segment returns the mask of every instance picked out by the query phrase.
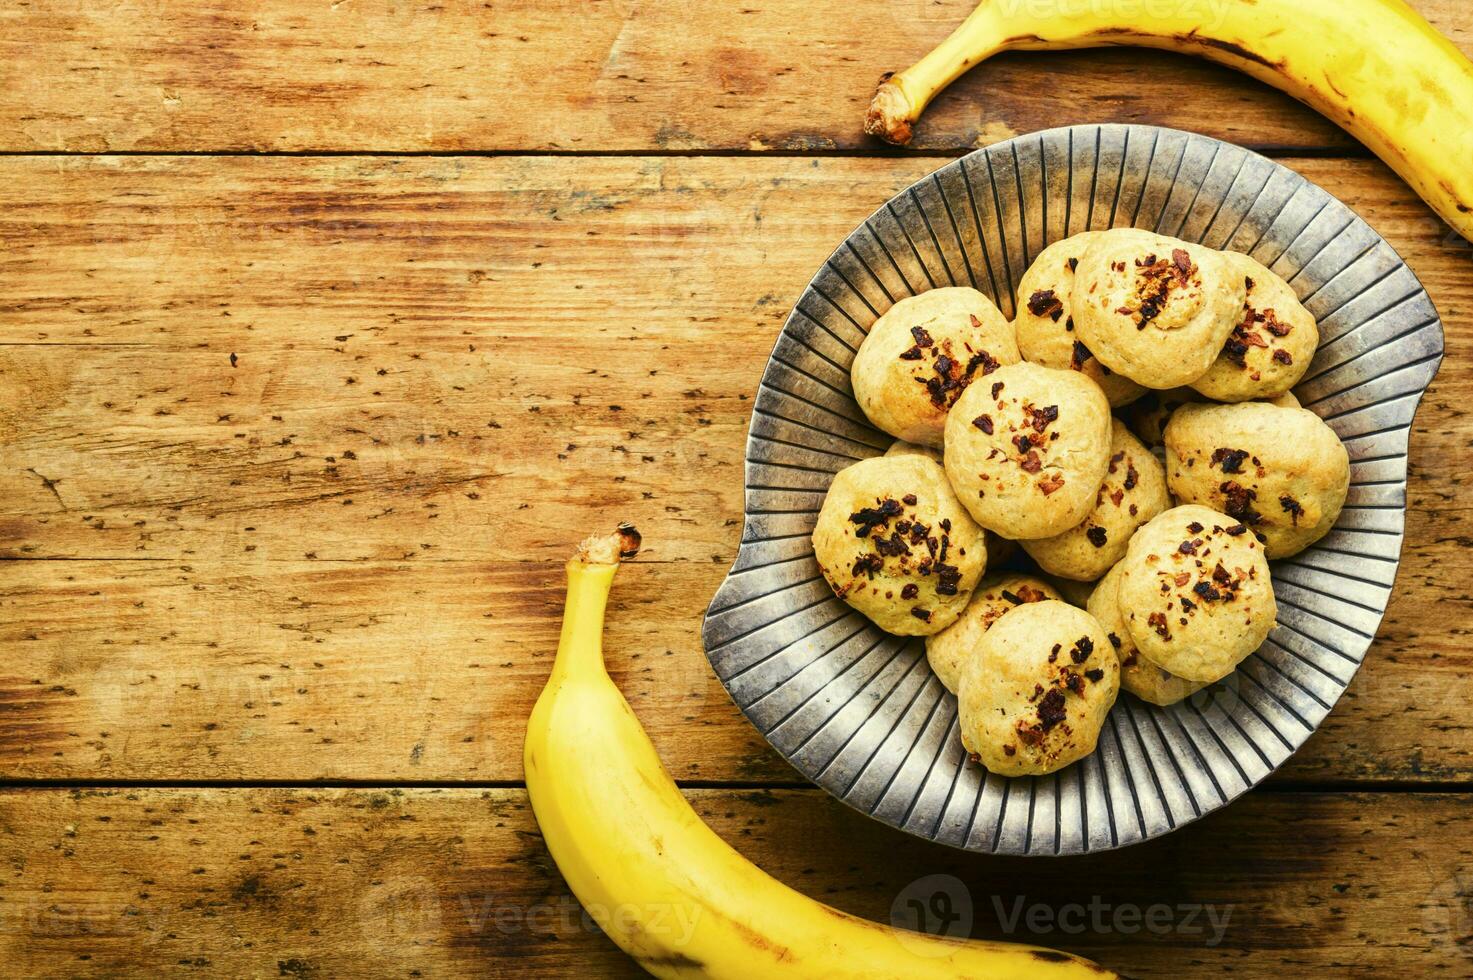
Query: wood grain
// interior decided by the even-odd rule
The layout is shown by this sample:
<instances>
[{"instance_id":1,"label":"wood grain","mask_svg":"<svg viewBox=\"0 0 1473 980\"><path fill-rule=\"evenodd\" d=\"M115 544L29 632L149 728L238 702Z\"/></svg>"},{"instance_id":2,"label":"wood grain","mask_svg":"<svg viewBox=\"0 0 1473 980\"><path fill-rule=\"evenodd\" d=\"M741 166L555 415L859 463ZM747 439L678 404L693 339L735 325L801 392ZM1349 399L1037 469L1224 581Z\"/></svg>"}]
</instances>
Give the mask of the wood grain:
<instances>
[{"instance_id":1,"label":"wood grain","mask_svg":"<svg viewBox=\"0 0 1473 980\"><path fill-rule=\"evenodd\" d=\"M132 0L102 5L72 0L33 0L6 10L0 48L0 149L16 151L551 150L816 150L878 147L861 133L862 117L881 71L905 68L947 35L972 9L976 0L836 0L707 4L695 18L685 3L624 0L584 3L505 0L475 4L433 4L362 0L306 5L289 0L267 0L244 7L219 0L187 4ZM1345 150L1356 145L1335 127L1288 97L1229 71L1184 57L1127 50L1104 53L1028 54L1002 56L967 75L930 108L914 142L918 149L948 152L1051 126L1105 120L1191 128L1247 145ZM1466 51L1473 50L1473 35L1460 0L1413 0L1413 4Z\"/></svg>"},{"instance_id":2,"label":"wood grain","mask_svg":"<svg viewBox=\"0 0 1473 980\"><path fill-rule=\"evenodd\" d=\"M0 957L29 976L198 975L221 976L637 976L632 963L585 920L547 856L522 790L152 790L101 791L9 790L0 800ZM1466 976L1472 815L1458 796L1257 794L1169 837L1119 852L1053 862L962 854L893 834L813 790L764 792L696 791L689 794L701 815L746 855L787 883L850 912L887 922L906 897L943 888L959 909L970 903L973 934L1067 947L1138 978L1298 973L1349 978ZM1039 931L1006 926L1018 907L1032 909ZM1211 905L1220 930L1205 915L1185 909ZM951 876L938 883L913 884L930 875ZM1090 903L1102 908L1097 932Z\"/></svg>"},{"instance_id":3,"label":"wood grain","mask_svg":"<svg viewBox=\"0 0 1473 980\"><path fill-rule=\"evenodd\" d=\"M0 562L0 647L9 653L0 674L0 773L23 778L308 780L312 779L520 781L525 721L550 669L561 619L563 571L552 563L245 562L196 566L160 561ZM698 619L723 570L714 565L636 564L624 569L610 614L607 643L611 672L679 775L691 780L798 779L741 717L706 664L699 642Z\"/></svg>"},{"instance_id":4,"label":"wood grain","mask_svg":"<svg viewBox=\"0 0 1473 980\"><path fill-rule=\"evenodd\" d=\"M739 528L742 444L757 379L786 310L835 243L881 201L931 169L931 161L858 159L9 159L0 162L0 221L11 246L0 261L0 443L15 464L0 471L0 554L35 557L562 560L570 528L583 530L593 509L647 525L655 558L722 562L731 558ZM1459 534L1463 515L1449 488L1459 476L1458 394L1469 379L1457 356L1473 303L1466 247L1450 244L1440 223L1377 162L1290 161L1356 207L1406 255L1444 312L1451 355L1416 437L1414 494L1436 494L1434 541Z\"/></svg>"},{"instance_id":5,"label":"wood grain","mask_svg":"<svg viewBox=\"0 0 1473 980\"><path fill-rule=\"evenodd\" d=\"M27 560L0 562L0 768L26 778L203 779L519 780L521 725L543 680L559 617L561 558L590 524L630 517L646 531L646 559L623 573L608 643L615 673L681 779L753 782L796 778L730 704L701 655L697 624L738 542L743 441L754 385L788 305L834 243L876 204L933 166L929 161L842 159L8 159L0 162L0 410L0 553ZM1362 212L1419 271L1446 319L1449 356L1414 428L1407 553L1390 612L1367 666L1321 731L1282 773L1288 780L1467 781L1473 773L1464 707L1472 694L1467 643L1469 513L1459 494L1466 455L1473 297L1465 252L1379 163L1291 159L1290 163Z\"/></svg>"},{"instance_id":6,"label":"wood grain","mask_svg":"<svg viewBox=\"0 0 1473 980\"><path fill-rule=\"evenodd\" d=\"M244 562L80 561L0 563L0 645L8 654L0 679L0 771L16 779L519 781L525 720L547 677L561 619L562 569L553 563ZM1465 704L1473 697L1472 666L1463 631L1444 622L1467 617L1468 599L1442 578L1466 573L1442 568L1404 574L1379 638L1351 687L1316 735L1273 779L1278 782L1473 782ZM791 784L802 781L734 707L704 659L698 633L700 617L726 569L713 563L636 563L622 570L610 613L606 649L611 672L678 778L692 781Z\"/></svg>"}]
</instances>

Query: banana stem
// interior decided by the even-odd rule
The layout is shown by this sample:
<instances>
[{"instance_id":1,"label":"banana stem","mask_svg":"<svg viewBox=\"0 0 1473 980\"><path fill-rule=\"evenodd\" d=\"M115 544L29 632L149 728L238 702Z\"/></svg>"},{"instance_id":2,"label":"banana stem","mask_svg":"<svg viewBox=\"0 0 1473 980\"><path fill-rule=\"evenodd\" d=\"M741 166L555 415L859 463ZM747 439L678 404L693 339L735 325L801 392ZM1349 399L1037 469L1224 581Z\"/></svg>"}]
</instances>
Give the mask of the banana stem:
<instances>
[{"instance_id":1,"label":"banana stem","mask_svg":"<svg viewBox=\"0 0 1473 980\"><path fill-rule=\"evenodd\" d=\"M865 132L897 145L909 143L913 133L913 124L937 94L973 66L1006 49L1002 17L993 0L982 0L971 14L944 40L915 64L901 72L884 74L873 98L865 120Z\"/></svg>"},{"instance_id":2,"label":"banana stem","mask_svg":"<svg viewBox=\"0 0 1473 980\"><path fill-rule=\"evenodd\" d=\"M635 526L625 523L612 534L590 537L581 543L573 558L566 563L568 583L563 623L551 681L561 681L573 676L606 675L602 645L603 629L608 596L621 560L633 558L639 550L641 539Z\"/></svg>"}]
</instances>

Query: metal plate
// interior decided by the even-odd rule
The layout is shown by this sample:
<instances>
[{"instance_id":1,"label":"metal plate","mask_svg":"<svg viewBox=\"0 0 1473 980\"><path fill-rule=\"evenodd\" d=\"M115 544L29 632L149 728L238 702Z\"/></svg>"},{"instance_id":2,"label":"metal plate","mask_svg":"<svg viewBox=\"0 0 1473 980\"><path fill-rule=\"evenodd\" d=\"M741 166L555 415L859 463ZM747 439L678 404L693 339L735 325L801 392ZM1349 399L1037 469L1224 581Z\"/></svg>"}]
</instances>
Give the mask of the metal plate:
<instances>
[{"instance_id":1,"label":"metal plate","mask_svg":"<svg viewBox=\"0 0 1473 980\"><path fill-rule=\"evenodd\" d=\"M708 658L732 697L773 746L800 771L850 806L911 834L970 850L1014 854L1075 854L1125 846L1166 833L1230 802L1267 776L1304 742L1345 690L1381 623L1396 572L1404 527L1407 438L1417 403L1438 368L1443 349L1442 323L1420 283L1394 250L1346 206L1289 169L1241 148L1201 136L1151 127L1106 125L1058 129L1001 142L947 165L886 203L844 241L813 278L782 330L757 392L747 448L745 520L740 553L706 613L703 636ZM847 464L883 452L891 439L870 426L851 396L848 367L869 326L897 300L940 285L969 284L988 294L1011 318L1017 281L1044 245L1079 231L1123 226L1149 228L1209 246L1249 253L1287 280L1320 323L1322 346L1295 394L1343 438L1353 461L1349 500L1335 529L1315 547L1272 566L1280 619L1266 644L1229 678L1187 701L1163 710L1121 693L1092 756L1046 778L1004 778L968 761L958 738L956 701L930 672L921 643L885 634L833 595L814 559L809 535L832 475Z\"/></svg>"}]
</instances>

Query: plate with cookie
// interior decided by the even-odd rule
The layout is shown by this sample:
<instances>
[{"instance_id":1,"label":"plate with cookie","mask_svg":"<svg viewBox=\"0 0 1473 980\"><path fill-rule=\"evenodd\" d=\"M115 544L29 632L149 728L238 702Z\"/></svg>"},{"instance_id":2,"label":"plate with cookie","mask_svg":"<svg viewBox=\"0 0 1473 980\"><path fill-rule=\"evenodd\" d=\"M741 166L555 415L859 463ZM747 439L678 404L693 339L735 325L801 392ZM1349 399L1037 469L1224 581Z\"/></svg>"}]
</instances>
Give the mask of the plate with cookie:
<instances>
[{"instance_id":1,"label":"plate with cookie","mask_svg":"<svg viewBox=\"0 0 1473 980\"><path fill-rule=\"evenodd\" d=\"M1000 142L948 164L883 204L823 263L787 319L757 390L746 453L745 518L739 555L707 611L702 639L712 666L739 707L789 763L847 804L910 834L978 852L1059 855L1112 849L1163 835L1233 801L1281 766L1333 709L1372 644L1395 582L1405 520L1407 439L1418 402L1441 362L1443 326L1423 287L1393 249L1348 207L1285 166L1227 142L1156 127L1100 125L1057 129Z\"/></svg>"}]
</instances>

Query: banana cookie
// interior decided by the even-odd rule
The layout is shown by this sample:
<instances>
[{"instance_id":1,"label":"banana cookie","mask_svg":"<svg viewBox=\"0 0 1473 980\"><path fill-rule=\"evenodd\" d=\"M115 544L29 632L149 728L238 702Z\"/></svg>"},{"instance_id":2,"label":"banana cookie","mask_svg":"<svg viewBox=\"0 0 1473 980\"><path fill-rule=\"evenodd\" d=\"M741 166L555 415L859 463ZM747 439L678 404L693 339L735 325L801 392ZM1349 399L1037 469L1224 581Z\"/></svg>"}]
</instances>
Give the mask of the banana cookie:
<instances>
[{"instance_id":1,"label":"banana cookie","mask_svg":"<svg viewBox=\"0 0 1473 980\"><path fill-rule=\"evenodd\" d=\"M1129 429L1149 447L1155 448L1163 445L1165 427L1176 410L1186 404L1199 404L1208 401L1192 387L1179 387L1161 392L1152 391L1123 409L1120 414ZM1271 404L1297 408L1300 404L1293 392L1286 392L1267 401Z\"/></svg>"},{"instance_id":2,"label":"banana cookie","mask_svg":"<svg viewBox=\"0 0 1473 980\"><path fill-rule=\"evenodd\" d=\"M964 666L958 699L961 737L965 748L990 771L1006 776L1041 775L1056 771L1091 753L1119 688L1119 664L1102 625L1087 613L1059 600L1020 605L997 620L981 640L976 653Z\"/></svg>"},{"instance_id":3,"label":"banana cookie","mask_svg":"<svg viewBox=\"0 0 1473 980\"><path fill-rule=\"evenodd\" d=\"M927 635L943 629L960 615L987 565L982 532L956 498L939 463L918 454L866 459L837 473L822 506L812 538L818 566L837 595L884 630L899 635Z\"/></svg>"},{"instance_id":4,"label":"banana cookie","mask_svg":"<svg viewBox=\"0 0 1473 980\"><path fill-rule=\"evenodd\" d=\"M1327 534L1337 519L1347 497L1350 473L1348 452L1332 429L1309 410L1258 402L1223 405L1189 405L1174 414L1165 431L1167 479L1171 491L1180 502L1210 506L1245 524L1263 543L1269 559L1294 555Z\"/></svg>"},{"instance_id":5,"label":"banana cookie","mask_svg":"<svg viewBox=\"0 0 1473 980\"><path fill-rule=\"evenodd\" d=\"M992 566L997 566L1008 560L1016 550L1016 543L1000 536L988 529L984 534L988 563ZM926 457L940 463L942 459L942 451L938 448L920 445L902 440L895 440L883 455L889 457L907 455L917 455Z\"/></svg>"},{"instance_id":6,"label":"banana cookie","mask_svg":"<svg viewBox=\"0 0 1473 980\"><path fill-rule=\"evenodd\" d=\"M939 448L908 442L897 438L883 455L889 457L912 455L917 455L929 458L939 463L943 457Z\"/></svg>"},{"instance_id":7,"label":"banana cookie","mask_svg":"<svg viewBox=\"0 0 1473 980\"><path fill-rule=\"evenodd\" d=\"M1020 361L1013 328L987 296L970 287L943 287L898 302L878 319L861 345L851 368L851 381L856 400L872 424L899 439L930 446L941 446L946 414L961 393L975 380L987 376L1000 366Z\"/></svg>"},{"instance_id":8,"label":"banana cookie","mask_svg":"<svg viewBox=\"0 0 1473 980\"><path fill-rule=\"evenodd\" d=\"M1089 514L1107 470L1110 454L1111 417L1107 400L1097 384L1077 372L1048 368L1026 362L1002 367L969 387L958 400L946 423L944 465L959 498L978 523L1012 540L1051 537L1078 525Z\"/></svg>"},{"instance_id":9,"label":"banana cookie","mask_svg":"<svg viewBox=\"0 0 1473 980\"><path fill-rule=\"evenodd\" d=\"M1162 706L1173 704L1208 686L1210 682L1188 681L1173 674L1141 655L1135 646L1120 610L1119 589L1122 567L1119 563L1096 584L1086 608L1103 626L1120 663L1121 688L1150 703Z\"/></svg>"},{"instance_id":10,"label":"banana cookie","mask_svg":"<svg viewBox=\"0 0 1473 980\"><path fill-rule=\"evenodd\" d=\"M1014 323L1019 351L1024 360L1050 367L1079 371L1100 385L1112 407L1124 405L1141 396L1146 389L1122 375L1116 374L1093 357L1092 352L1077 336L1072 311L1072 292L1077 264L1084 251L1100 237L1101 232L1084 232L1054 243L1041 252L1020 281L1017 294L1017 312Z\"/></svg>"},{"instance_id":11,"label":"banana cookie","mask_svg":"<svg viewBox=\"0 0 1473 980\"><path fill-rule=\"evenodd\" d=\"M988 575L978 584L966 608L957 620L940 632L926 637L926 654L933 671L949 692L956 693L964 664L975 654L982 637L994 622L1006 613L1022 604L1063 598L1053 587L1041 579L1026 574L1005 572Z\"/></svg>"},{"instance_id":12,"label":"banana cookie","mask_svg":"<svg viewBox=\"0 0 1473 980\"><path fill-rule=\"evenodd\" d=\"M1209 370L1242 313L1246 291L1243 276L1234 272L1221 253L1207 247L1136 229L1117 229L1105 232L1085 251L1076 271L1071 303L1078 337L1103 365L1151 389L1168 389L1194 382Z\"/></svg>"},{"instance_id":13,"label":"banana cookie","mask_svg":"<svg viewBox=\"0 0 1473 980\"><path fill-rule=\"evenodd\" d=\"M1195 389L1184 386L1162 391L1148 391L1145 395L1122 410L1120 416L1130 430L1148 447L1158 447L1163 444L1164 430L1172 414L1183 405L1204 402L1204 398Z\"/></svg>"},{"instance_id":14,"label":"banana cookie","mask_svg":"<svg viewBox=\"0 0 1473 980\"><path fill-rule=\"evenodd\" d=\"M1241 316L1210 369L1191 386L1213 400L1228 402L1275 398L1288 392L1304 376L1319 344L1318 326L1313 316L1301 305L1293 289L1284 280L1249 256L1236 253L1223 253L1229 265L1245 279L1246 297Z\"/></svg>"},{"instance_id":15,"label":"banana cookie","mask_svg":"<svg viewBox=\"0 0 1473 980\"><path fill-rule=\"evenodd\" d=\"M1080 524L1058 535L1020 542L1023 548L1045 572L1063 578L1086 582L1096 581L1124 556L1130 539L1137 529L1171 506L1164 470L1154 455L1120 422L1112 421L1111 452L1104 481L1096 496L1094 507Z\"/></svg>"},{"instance_id":16,"label":"banana cookie","mask_svg":"<svg viewBox=\"0 0 1473 980\"><path fill-rule=\"evenodd\" d=\"M1164 512L1136 533L1121 564L1118 603L1134 646L1145 658L1181 678L1209 683L1225 676L1262 644L1275 624L1276 604L1264 549L1242 522L1204 506L1183 505Z\"/></svg>"}]
</instances>

